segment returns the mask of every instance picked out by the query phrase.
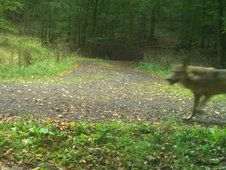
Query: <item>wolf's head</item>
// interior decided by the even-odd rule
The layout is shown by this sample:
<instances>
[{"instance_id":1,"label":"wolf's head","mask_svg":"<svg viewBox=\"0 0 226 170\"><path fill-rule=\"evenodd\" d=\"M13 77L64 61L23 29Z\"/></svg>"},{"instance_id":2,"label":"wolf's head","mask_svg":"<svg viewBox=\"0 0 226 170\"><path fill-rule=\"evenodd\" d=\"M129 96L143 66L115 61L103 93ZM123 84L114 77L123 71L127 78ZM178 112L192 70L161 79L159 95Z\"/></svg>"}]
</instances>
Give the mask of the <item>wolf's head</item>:
<instances>
[{"instance_id":1,"label":"wolf's head","mask_svg":"<svg viewBox=\"0 0 226 170\"><path fill-rule=\"evenodd\" d=\"M184 64L177 64L173 69L170 75L168 76L167 76L166 80L172 85L178 82L184 78L186 71L186 65Z\"/></svg>"}]
</instances>

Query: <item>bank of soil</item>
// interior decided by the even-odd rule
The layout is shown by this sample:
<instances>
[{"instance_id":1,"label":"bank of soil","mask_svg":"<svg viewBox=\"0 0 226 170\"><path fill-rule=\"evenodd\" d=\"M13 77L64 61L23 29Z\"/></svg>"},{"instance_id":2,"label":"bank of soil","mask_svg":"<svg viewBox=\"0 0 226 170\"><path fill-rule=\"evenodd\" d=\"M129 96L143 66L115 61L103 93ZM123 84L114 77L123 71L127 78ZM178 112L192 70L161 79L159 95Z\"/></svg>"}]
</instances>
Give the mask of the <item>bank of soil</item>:
<instances>
[{"instance_id":1,"label":"bank of soil","mask_svg":"<svg viewBox=\"0 0 226 170\"><path fill-rule=\"evenodd\" d=\"M78 65L73 72L63 76L47 79L33 80L29 80L22 83L13 82L7 83L1 83L0 88L0 118L14 116L20 116L30 114L39 117L51 117L59 119L66 119L74 121L110 121L139 122L144 122L151 123L173 118L179 120L187 114L189 114L192 106L192 96L183 95L173 91L161 77L143 72L134 70L127 67L128 62L108 61L109 65L101 63L97 61L88 61L84 60L77 63ZM205 109L205 113L201 115L196 116L193 121L210 124L226 124L226 101L211 101Z\"/></svg>"}]
</instances>

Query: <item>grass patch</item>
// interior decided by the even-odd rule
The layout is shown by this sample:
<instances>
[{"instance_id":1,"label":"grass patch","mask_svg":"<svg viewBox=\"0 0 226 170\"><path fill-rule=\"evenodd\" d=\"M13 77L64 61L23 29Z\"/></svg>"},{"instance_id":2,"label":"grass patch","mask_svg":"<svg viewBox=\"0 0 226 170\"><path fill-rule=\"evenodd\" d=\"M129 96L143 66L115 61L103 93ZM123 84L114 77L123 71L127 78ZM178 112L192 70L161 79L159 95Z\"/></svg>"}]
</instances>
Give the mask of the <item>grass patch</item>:
<instances>
[{"instance_id":1,"label":"grass patch","mask_svg":"<svg viewBox=\"0 0 226 170\"><path fill-rule=\"evenodd\" d=\"M78 57L67 55L62 56L60 60L57 57L56 51L53 49L45 47L39 39L30 37L23 36L19 37L14 35L0 34L0 81L13 81L19 79L31 79L36 78L47 77L60 74L66 70L70 70L74 67L74 63L76 59L80 58Z\"/></svg>"},{"instance_id":2,"label":"grass patch","mask_svg":"<svg viewBox=\"0 0 226 170\"><path fill-rule=\"evenodd\" d=\"M62 62L58 62L54 59L48 59L40 61L26 67L22 67L17 65L4 65L0 66L0 81L9 81L7 82L14 81L20 81L22 78L23 80L30 79L41 78L46 77L50 77L55 75L59 75L63 73L64 71L68 71L74 69L75 65L74 57L69 57L64 59L60 61Z\"/></svg>"},{"instance_id":3,"label":"grass patch","mask_svg":"<svg viewBox=\"0 0 226 170\"><path fill-rule=\"evenodd\" d=\"M155 64L153 64L141 62L135 67L135 69L148 72L154 73L161 76L165 76L169 74L169 71L164 69L163 68L161 65Z\"/></svg>"},{"instance_id":4,"label":"grass patch","mask_svg":"<svg viewBox=\"0 0 226 170\"><path fill-rule=\"evenodd\" d=\"M213 99L225 101L226 99L226 95L222 94L224 95L218 95L213 97Z\"/></svg>"},{"instance_id":5,"label":"grass patch","mask_svg":"<svg viewBox=\"0 0 226 170\"><path fill-rule=\"evenodd\" d=\"M108 63L104 62L99 62L96 64L107 67L112 67L112 65Z\"/></svg>"},{"instance_id":6,"label":"grass patch","mask_svg":"<svg viewBox=\"0 0 226 170\"><path fill-rule=\"evenodd\" d=\"M153 125L111 122L113 123L98 123L82 122L78 123L57 121L53 120L39 120L23 118L13 121L0 121L0 161L8 164L13 163L23 166L33 168L37 167L49 169L62 167L72 169L120 169L144 169L165 168L178 169L219 168L225 166L223 163L224 157L226 151L225 144L226 129L223 129L216 126L210 127L190 126L182 124L177 124L173 122L166 122Z\"/></svg>"},{"instance_id":7,"label":"grass patch","mask_svg":"<svg viewBox=\"0 0 226 170\"><path fill-rule=\"evenodd\" d=\"M76 56L75 61L85 60L92 61L102 61L102 59L96 58L92 58L79 56Z\"/></svg>"}]
</instances>

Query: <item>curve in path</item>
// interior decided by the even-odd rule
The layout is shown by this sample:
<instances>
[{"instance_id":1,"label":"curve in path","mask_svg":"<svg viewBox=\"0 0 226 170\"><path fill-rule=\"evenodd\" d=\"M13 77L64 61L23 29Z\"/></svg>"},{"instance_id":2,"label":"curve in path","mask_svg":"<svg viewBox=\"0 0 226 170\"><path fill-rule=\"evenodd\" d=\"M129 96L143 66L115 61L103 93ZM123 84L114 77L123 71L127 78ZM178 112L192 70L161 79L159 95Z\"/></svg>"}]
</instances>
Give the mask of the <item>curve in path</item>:
<instances>
[{"instance_id":1,"label":"curve in path","mask_svg":"<svg viewBox=\"0 0 226 170\"><path fill-rule=\"evenodd\" d=\"M181 119L185 114L189 113L192 105L192 98L178 94L166 88L167 84L162 78L146 73L130 69L120 62L109 61L110 65L105 66L101 63L97 61L84 61L79 61L79 67L67 75L60 77L48 79L37 80L25 83L1 83L0 88L0 113L3 117L27 114L44 117L52 117L62 119L69 119L75 121L85 120L87 121L92 120L96 121L113 120L137 122L155 122L164 119L168 119L172 116ZM226 106L225 102L217 102L213 101L208 104L205 115L198 116L195 120L197 121L211 123L226 123Z\"/></svg>"}]
</instances>

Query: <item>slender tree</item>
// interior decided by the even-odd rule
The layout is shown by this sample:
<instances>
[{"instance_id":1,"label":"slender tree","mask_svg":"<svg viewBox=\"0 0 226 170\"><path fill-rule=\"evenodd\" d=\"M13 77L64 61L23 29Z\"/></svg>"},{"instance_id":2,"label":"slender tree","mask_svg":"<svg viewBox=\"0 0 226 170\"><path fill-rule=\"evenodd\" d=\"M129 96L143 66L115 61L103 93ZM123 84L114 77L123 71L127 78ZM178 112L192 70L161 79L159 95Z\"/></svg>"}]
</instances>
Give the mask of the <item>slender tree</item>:
<instances>
[{"instance_id":1,"label":"slender tree","mask_svg":"<svg viewBox=\"0 0 226 170\"><path fill-rule=\"evenodd\" d=\"M224 0L217 0L217 41L218 57L218 65L220 65L224 68L226 68L226 32L224 30L224 22L223 17L224 19L224 10L225 6L224 4Z\"/></svg>"}]
</instances>

